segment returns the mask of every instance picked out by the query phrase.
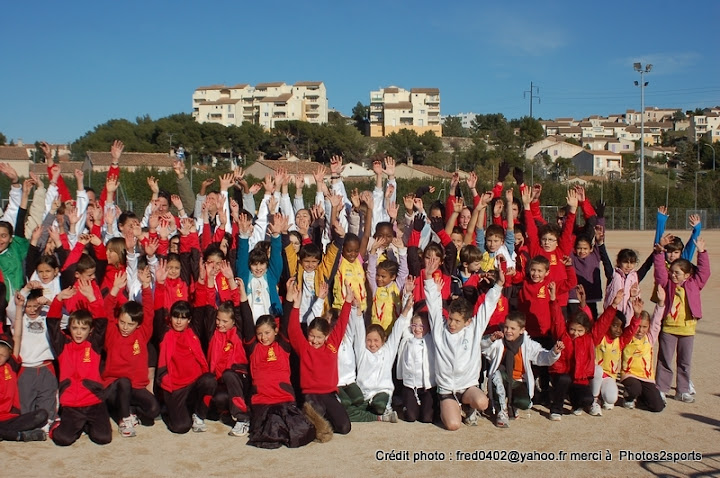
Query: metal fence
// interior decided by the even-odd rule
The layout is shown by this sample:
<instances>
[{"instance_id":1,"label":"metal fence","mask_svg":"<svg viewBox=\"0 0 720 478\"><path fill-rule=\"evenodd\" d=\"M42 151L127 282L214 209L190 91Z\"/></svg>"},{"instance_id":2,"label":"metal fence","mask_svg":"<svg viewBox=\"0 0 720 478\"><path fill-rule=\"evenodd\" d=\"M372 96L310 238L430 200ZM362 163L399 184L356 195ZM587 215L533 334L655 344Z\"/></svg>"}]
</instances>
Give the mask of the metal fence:
<instances>
[{"instance_id":1,"label":"metal fence","mask_svg":"<svg viewBox=\"0 0 720 478\"><path fill-rule=\"evenodd\" d=\"M715 229L720 228L720 209L715 208L709 209L668 208L667 230L677 230L690 229L689 220L690 215L696 214L700 216L703 229ZM607 207L604 214L606 230L640 230L640 208L628 207ZM654 230L656 226L657 209L645 208L645 230ZM557 216L558 206L541 206L541 212L546 221L554 221Z\"/></svg>"}]
</instances>

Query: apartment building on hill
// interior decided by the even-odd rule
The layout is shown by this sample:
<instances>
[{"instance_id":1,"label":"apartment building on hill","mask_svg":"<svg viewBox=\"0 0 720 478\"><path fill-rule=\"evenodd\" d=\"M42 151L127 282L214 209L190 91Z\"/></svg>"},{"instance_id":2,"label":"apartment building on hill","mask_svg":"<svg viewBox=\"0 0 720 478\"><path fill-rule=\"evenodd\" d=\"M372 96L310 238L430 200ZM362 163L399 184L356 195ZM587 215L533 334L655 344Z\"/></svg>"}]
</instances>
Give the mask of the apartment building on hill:
<instances>
[{"instance_id":1,"label":"apartment building on hill","mask_svg":"<svg viewBox=\"0 0 720 478\"><path fill-rule=\"evenodd\" d=\"M403 129L413 130L420 135L430 130L438 136L442 136L442 130L440 112L440 94L438 88L413 88L408 91L402 88L392 86L370 92L370 137L383 137Z\"/></svg>"},{"instance_id":2,"label":"apartment building on hill","mask_svg":"<svg viewBox=\"0 0 720 478\"><path fill-rule=\"evenodd\" d=\"M245 122L262 125L265 129L272 129L277 121L299 120L317 124L326 123L328 119L328 101L324 82L302 81L291 85L281 82L260 83L254 86L247 84L238 84L233 86L217 85L199 87L194 91L192 100L193 106L192 115L198 123L212 122L227 126L234 125L238 126Z\"/></svg>"}]
</instances>

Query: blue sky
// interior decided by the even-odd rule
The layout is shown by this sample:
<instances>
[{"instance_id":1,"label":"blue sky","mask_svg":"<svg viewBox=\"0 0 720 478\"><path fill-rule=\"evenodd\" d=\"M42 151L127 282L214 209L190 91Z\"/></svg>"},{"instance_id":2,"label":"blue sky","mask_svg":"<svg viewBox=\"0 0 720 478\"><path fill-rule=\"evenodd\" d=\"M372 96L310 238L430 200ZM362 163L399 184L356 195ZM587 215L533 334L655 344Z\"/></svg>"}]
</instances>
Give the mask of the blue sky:
<instances>
[{"instance_id":1,"label":"blue sky","mask_svg":"<svg viewBox=\"0 0 720 478\"><path fill-rule=\"evenodd\" d=\"M191 92L200 85L312 80L326 82L330 106L348 115L358 100L368 103L370 90L386 86L441 88L441 114L501 112L510 118L528 115L529 103L522 95L532 81L539 86L541 102L534 105L534 116L546 118L617 113L640 108L640 91L632 83L639 78L631 66L635 60L654 64L646 94L646 105L684 108L720 105L720 50L716 33L720 2L612 1L590 4L586 2L525 2L429 1L301 2L223 1L185 2L158 0L112 2L39 0L34 2L8 2L4 7L0 39L3 67L0 71L0 131L12 140L70 142L107 120L148 114L153 118L191 110Z\"/></svg>"}]
</instances>

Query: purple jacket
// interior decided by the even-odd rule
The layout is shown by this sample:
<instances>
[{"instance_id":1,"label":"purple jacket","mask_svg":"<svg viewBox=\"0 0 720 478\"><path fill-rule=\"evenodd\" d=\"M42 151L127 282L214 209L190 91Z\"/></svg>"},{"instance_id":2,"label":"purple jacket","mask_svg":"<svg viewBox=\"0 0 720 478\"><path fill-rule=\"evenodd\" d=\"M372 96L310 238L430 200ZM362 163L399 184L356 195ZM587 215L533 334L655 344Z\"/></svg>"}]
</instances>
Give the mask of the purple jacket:
<instances>
[{"instance_id":1,"label":"purple jacket","mask_svg":"<svg viewBox=\"0 0 720 478\"><path fill-rule=\"evenodd\" d=\"M702 318L701 296L700 292L704 287L710 275L710 269L707 251L702 252L698 252L697 261L697 271L681 285L685 288L685 295L692 317L698 319ZM666 299L665 304L666 310L670 310L675 294L676 284L669 280L669 272L665 265L665 257L663 252L654 252L654 275L656 283L666 291Z\"/></svg>"}]
</instances>

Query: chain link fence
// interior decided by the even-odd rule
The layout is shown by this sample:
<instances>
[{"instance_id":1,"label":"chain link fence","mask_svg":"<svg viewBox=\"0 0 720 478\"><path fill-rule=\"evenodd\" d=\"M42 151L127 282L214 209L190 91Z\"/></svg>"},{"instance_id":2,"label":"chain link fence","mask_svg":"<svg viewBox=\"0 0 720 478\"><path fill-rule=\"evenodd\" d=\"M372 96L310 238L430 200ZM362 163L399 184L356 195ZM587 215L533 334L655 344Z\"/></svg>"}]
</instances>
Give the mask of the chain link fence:
<instances>
[{"instance_id":1,"label":"chain link fence","mask_svg":"<svg viewBox=\"0 0 720 478\"><path fill-rule=\"evenodd\" d=\"M677 230L690 229L689 220L690 215L696 214L700 216L703 229L720 229L720 208L703 209L668 208L668 219L666 225L666 230ZM634 207L606 207L605 214L605 227L609 230L640 230L640 208ZM654 230L656 226L657 208L645 208L645 230ZM541 206L542 215L546 221L556 221L558 206Z\"/></svg>"}]
</instances>

